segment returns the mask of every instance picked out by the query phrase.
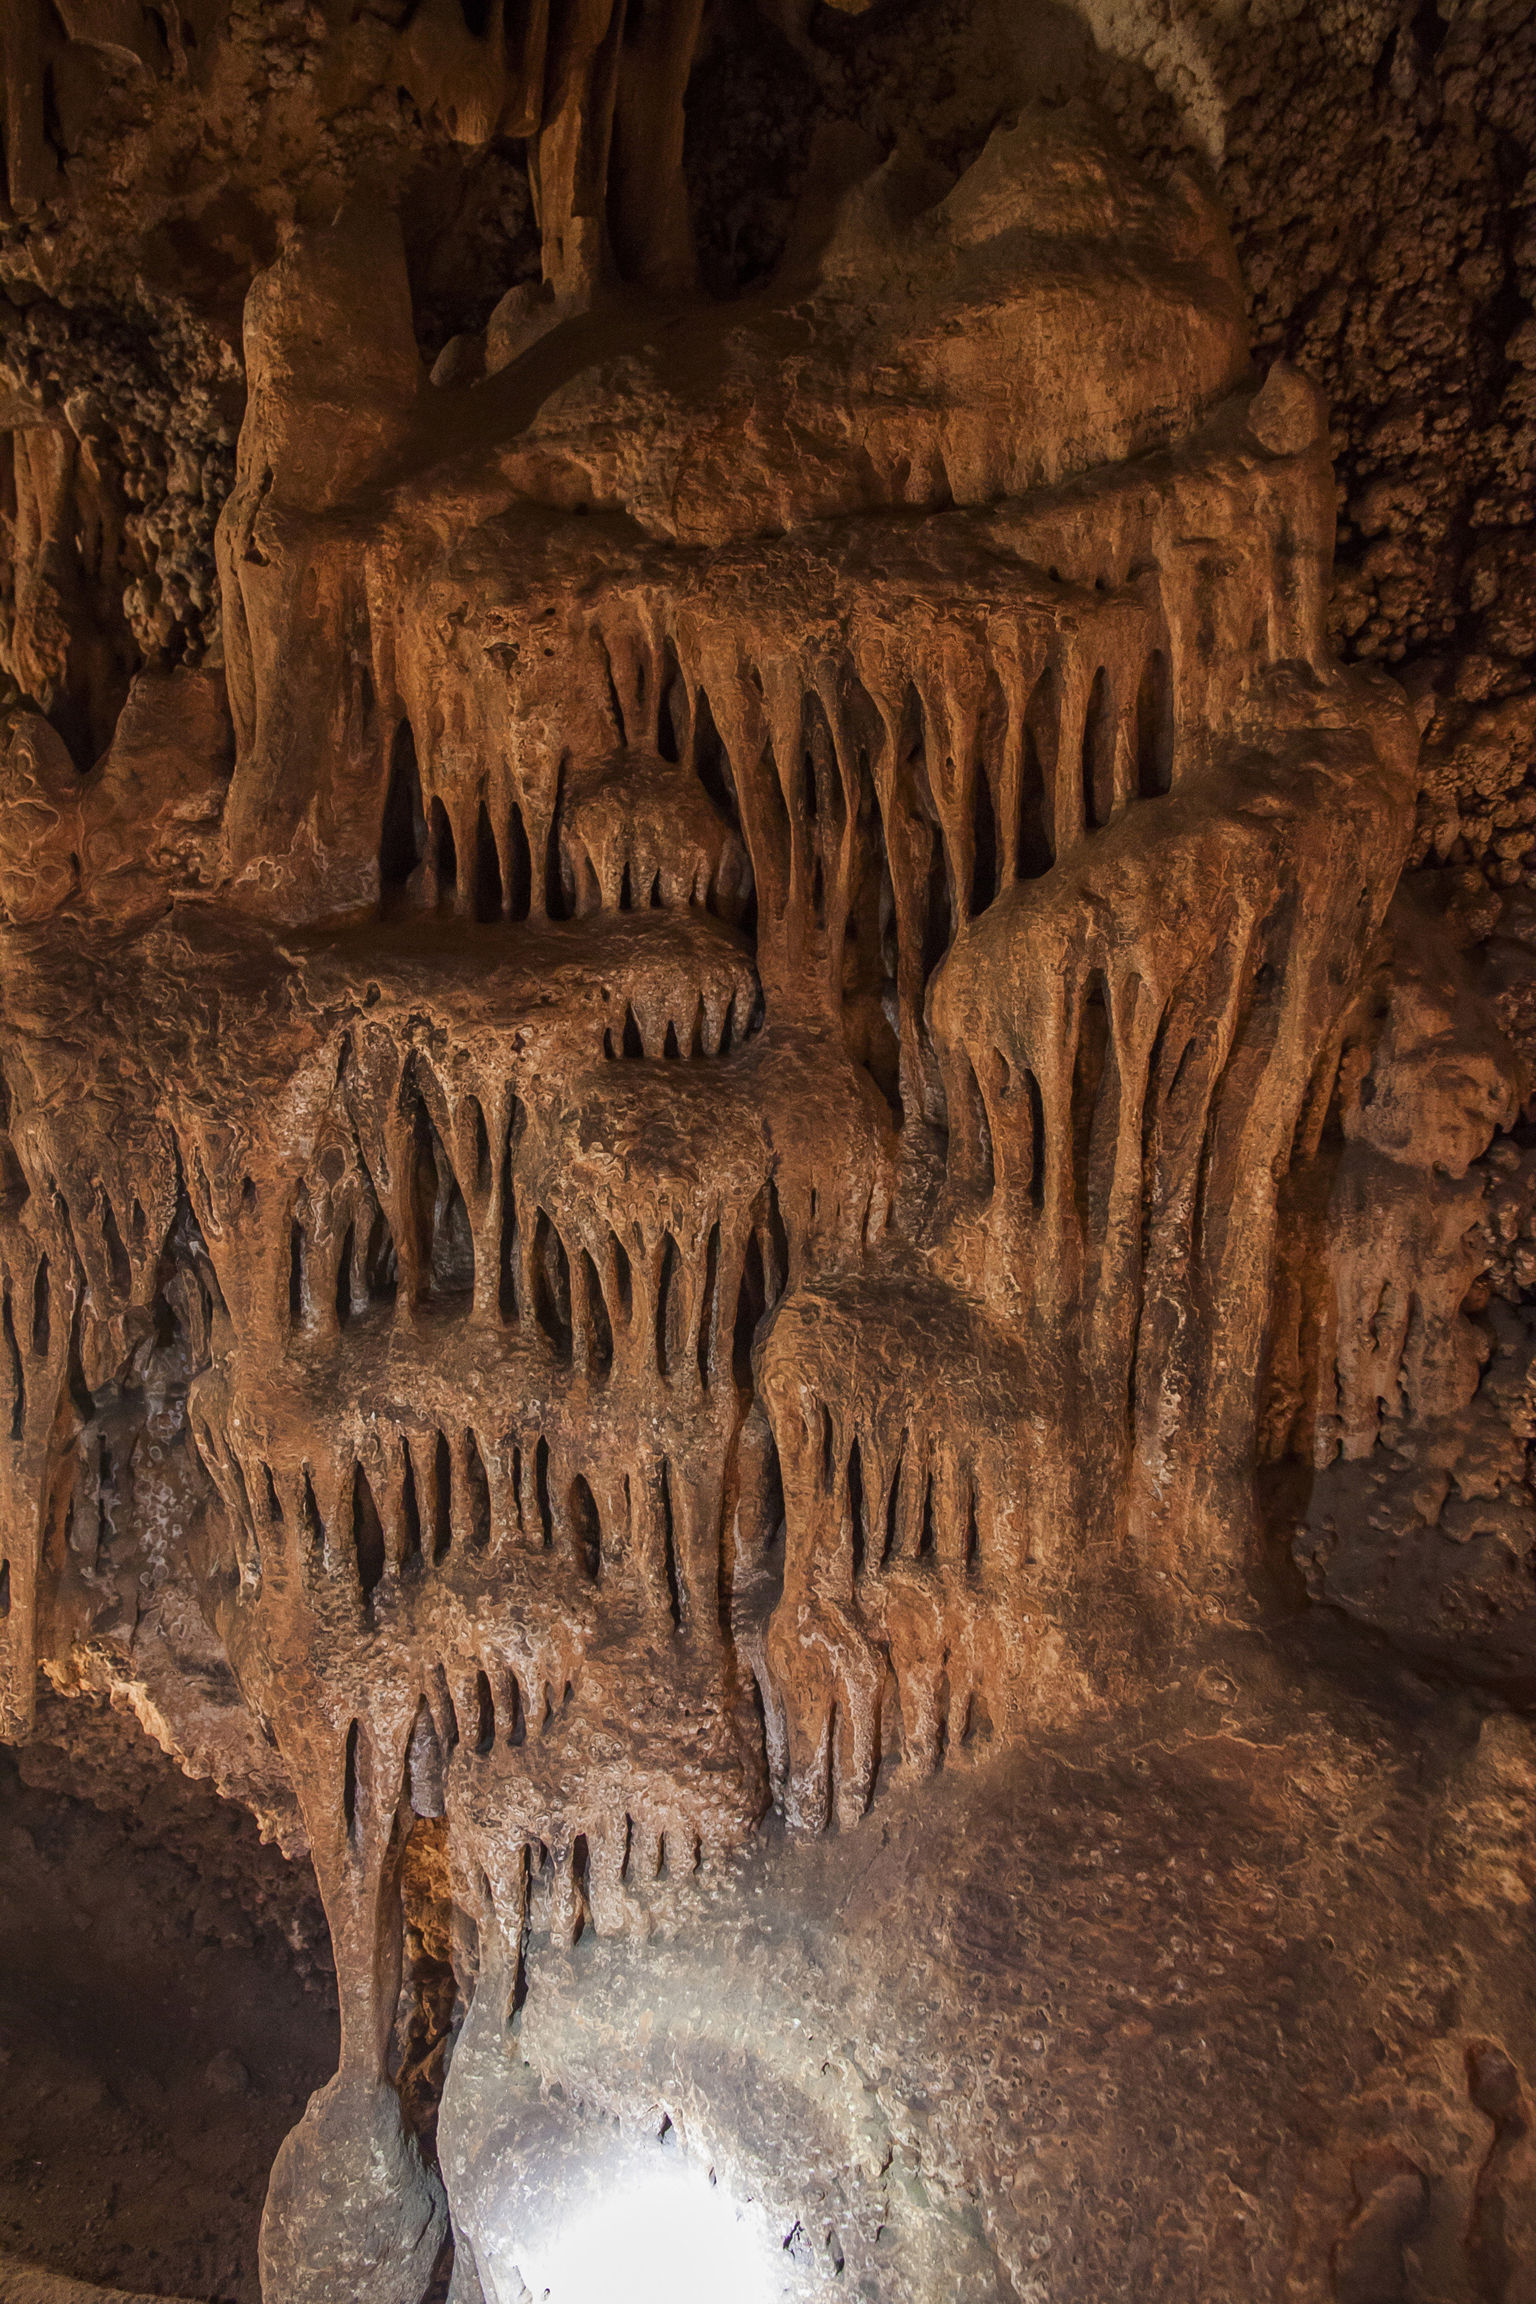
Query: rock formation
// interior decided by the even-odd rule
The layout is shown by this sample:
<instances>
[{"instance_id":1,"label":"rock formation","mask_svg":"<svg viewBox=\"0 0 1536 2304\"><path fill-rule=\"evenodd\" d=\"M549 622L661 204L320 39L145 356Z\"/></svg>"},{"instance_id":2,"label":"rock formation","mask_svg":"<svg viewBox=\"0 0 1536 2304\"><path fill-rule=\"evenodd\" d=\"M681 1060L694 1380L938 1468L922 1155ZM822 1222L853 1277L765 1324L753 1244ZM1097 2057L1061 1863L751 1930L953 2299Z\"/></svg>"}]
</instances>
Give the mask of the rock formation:
<instances>
[{"instance_id":1,"label":"rock formation","mask_svg":"<svg viewBox=\"0 0 1536 2304\"><path fill-rule=\"evenodd\" d=\"M469 8L428 0L309 28L353 107L387 82L457 146L523 139L538 265L426 357L409 222L366 136L279 221L243 299L243 411L205 599L146 564L130 604L90 399L17 391L0 814L0 1734L28 1737L39 1683L109 1692L316 1870L338 1971L341 2062L277 2157L261 2240L265 2299L417 2304L454 2241L454 2297L510 2304L539 2260L541 2203L673 2126L761 2210L779 2292L896 2298L1529 2296L1533 1992L1508 1972L1518 1893L1490 1887L1475 1924L1428 1877L1459 1831L1474 1871L1536 1782L1518 1705L1536 1693L1530 1205L1519 1116L1527 947L1512 906L1498 948L1445 876L1412 875L1419 712L1384 678L1337 662L1328 623L1336 501L1322 397L1284 361L1254 368L1232 246L1194 173L1147 174L1086 98L1012 104L966 163L825 131L773 277L734 299L701 294L683 155L697 0ZM251 45L212 8L24 0L4 32L5 164L12 212L79 230L69 137L114 72L229 99ZM435 2150L402 2107L402 1933L410 1895L431 1902L452 1952L456 2025ZM1186 2020L1152 1973L1162 1933L1224 1952L1200 1985L1241 2134L1217 2201L1190 2073L1155 2066ZM1385 1662L1375 1700L1335 1611L1484 1692L1484 1725ZM1386 1981L1329 1972L1313 1942L1335 1896L1360 1928L1376 1885ZM1295 1838L1352 1831L1380 1819L1357 1870L1300 1879ZM1023 2073L1056 2022L1062 2130L1047 2137ZM1466 2016L1421 2007L1436 1957L1455 1966ZM173 119L152 94L135 134L165 148ZM955 2104L991 2074L969 2143Z\"/></svg>"}]
</instances>

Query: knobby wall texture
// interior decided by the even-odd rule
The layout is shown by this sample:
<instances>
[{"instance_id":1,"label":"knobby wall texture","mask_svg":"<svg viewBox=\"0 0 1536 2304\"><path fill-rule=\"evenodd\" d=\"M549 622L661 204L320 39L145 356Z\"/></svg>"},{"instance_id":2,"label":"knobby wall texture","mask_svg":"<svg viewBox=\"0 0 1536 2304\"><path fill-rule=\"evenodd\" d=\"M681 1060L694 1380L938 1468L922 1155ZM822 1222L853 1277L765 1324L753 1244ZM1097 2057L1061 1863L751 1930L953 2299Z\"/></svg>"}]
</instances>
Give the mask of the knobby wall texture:
<instances>
[{"instance_id":1,"label":"knobby wall texture","mask_svg":"<svg viewBox=\"0 0 1536 2304\"><path fill-rule=\"evenodd\" d=\"M35 2014L18 2038L3 2240L65 2273L255 2297L257 2175L283 2127L259 2232L266 2303L509 2304L558 2286L580 2216L696 2162L734 2203L766 2297L1517 2303L1536 2294L1536 2004L1530 1961L1536 1693L1536 912L1536 557L1536 23L1528 6L712 0L12 0L0 16L0 1723L14 1824L0 1876ZM69 1992L102 1866L126 1884L100 1935L128 2011L103 2081ZM94 2127L78 2174L46 2108L63 2091ZM178 1943L194 2022L165 2049Z\"/></svg>"}]
</instances>

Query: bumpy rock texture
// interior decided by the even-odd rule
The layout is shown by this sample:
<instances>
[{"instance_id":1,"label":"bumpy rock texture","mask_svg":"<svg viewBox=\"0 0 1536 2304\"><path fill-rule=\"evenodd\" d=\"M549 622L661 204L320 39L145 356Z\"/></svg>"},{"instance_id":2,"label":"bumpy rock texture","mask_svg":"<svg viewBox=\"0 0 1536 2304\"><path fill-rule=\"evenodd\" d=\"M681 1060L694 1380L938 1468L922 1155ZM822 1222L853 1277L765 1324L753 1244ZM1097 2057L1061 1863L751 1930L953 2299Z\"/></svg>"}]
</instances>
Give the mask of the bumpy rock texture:
<instances>
[{"instance_id":1,"label":"bumpy rock texture","mask_svg":"<svg viewBox=\"0 0 1536 2304\"><path fill-rule=\"evenodd\" d=\"M1489 2300L1536 2296L1530 1839L1536 1686L1536 1169L1521 1120L1536 1029L1529 795L1529 143L1536 117L1529 12L912 6L853 13L630 0L271 6L19 0L0 35L9 568L0 643L0 1733L33 1751L40 1689L109 1699L316 1873L337 1973L341 2061L277 2156L260 2241L267 2304L351 2297L516 2304L559 2208L675 2135L751 2207L773 2296Z\"/></svg>"}]
</instances>

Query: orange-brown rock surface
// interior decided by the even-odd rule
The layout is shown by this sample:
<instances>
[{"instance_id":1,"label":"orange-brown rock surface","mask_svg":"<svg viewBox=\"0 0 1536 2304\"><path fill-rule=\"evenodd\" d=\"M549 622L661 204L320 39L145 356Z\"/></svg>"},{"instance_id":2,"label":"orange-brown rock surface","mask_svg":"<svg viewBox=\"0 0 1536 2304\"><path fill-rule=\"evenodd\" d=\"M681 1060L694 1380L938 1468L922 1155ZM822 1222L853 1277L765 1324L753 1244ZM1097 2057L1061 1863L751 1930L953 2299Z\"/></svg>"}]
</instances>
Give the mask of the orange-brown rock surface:
<instances>
[{"instance_id":1,"label":"orange-brown rock surface","mask_svg":"<svg viewBox=\"0 0 1536 2304\"><path fill-rule=\"evenodd\" d=\"M1536 1672L1532 1208L1523 1123L1534 942L1523 903L1424 862L1419 741L1450 709L1335 655L1329 414L1299 369L1253 358L1238 260L1199 170L1140 167L1103 109L1158 123L1115 8L1095 70L1066 10L1039 7L1016 83L872 138L883 96L809 129L773 260L726 284L700 220L697 89L727 52L862 53L791 6L746 33L685 0L249 8L16 0L0 43L15 335L122 230L143 337L189 389L130 440L107 355L14 361L0 815L0 1736L28 1739L41 1687L108 1696L316 1873L338 1974L340 2065L277 2154L260 2241L266 2304L415 2304L451 2273L456 2304L518 2304L569 2201L647 2177L668 2133L750 2206L771 2296L1518 2302L1536 2293L1536 2002L1527 1944ZM973 74L1002 19L974 11Z\"/></svg>"}]
</instances>

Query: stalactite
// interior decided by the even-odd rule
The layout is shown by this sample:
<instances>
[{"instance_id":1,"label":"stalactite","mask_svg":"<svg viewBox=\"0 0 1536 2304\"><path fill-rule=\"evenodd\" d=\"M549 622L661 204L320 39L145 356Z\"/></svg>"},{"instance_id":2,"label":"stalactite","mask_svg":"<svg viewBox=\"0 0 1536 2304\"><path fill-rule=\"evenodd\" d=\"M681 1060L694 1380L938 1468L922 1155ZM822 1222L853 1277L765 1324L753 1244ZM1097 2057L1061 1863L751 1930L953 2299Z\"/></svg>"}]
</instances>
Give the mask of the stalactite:
<instances>
[{"instance_id":1,"label":"stalactite","mask_svg":"<svg viewBox=\"0 0 1536 2304\"><path fill-rule=\"evenodd\" d=\"M528 1933L642 1932L753 1832L772 1793L796 1827L856 1826L895 1764L914 1782L1082 1715L1133 1638L1179 1644L1255 1609L1252 1467L1276 1238L1332 1128L1351 1142L1328 1308L1294 1305L1288 1430L1353 1456L1387 1414L1460 1381L1461 1199L1385 1185L1403 1150L1342 1082L1347 1012L1407 849L1411 736L1400 705L1331 667L1320 605L1333 508L1318 411L1304 391L1281 443L1252 386L1228 261L1196 193L1136 188L1079 121L1036 120L1050 163L1008 127L935 206L902 220L890 172L850 196L794 305L680 306L651 344L638 290L689 284L680 109L698 9L494 5L473 22L434 3L400 32L401 86L456 139L527 138L544 259L487 329L483 384L422 375L401 233L359 204L290 231L247 309L248 409L219 545L235 766L199 871L125 914L92 859L103 802L22 719L0 753L7 1034L0 1132L0 1731L28 1727L48 1530L67 1528L80 1576L115 1546L116 1468L100 1420L159 1354L210 1499L201 1599L295 1788L333 1935L343 2024L340 2080L398 2148L389 2073L404 1836L414 1816L442 1825L471 2017L505 2051ZM591 382L586 330L626 381L622 422ZM753 420L723 425L713 398L727 376ZM828 310L847 320L835 375L821 345Z\"/></svg>"}]
</instances>

